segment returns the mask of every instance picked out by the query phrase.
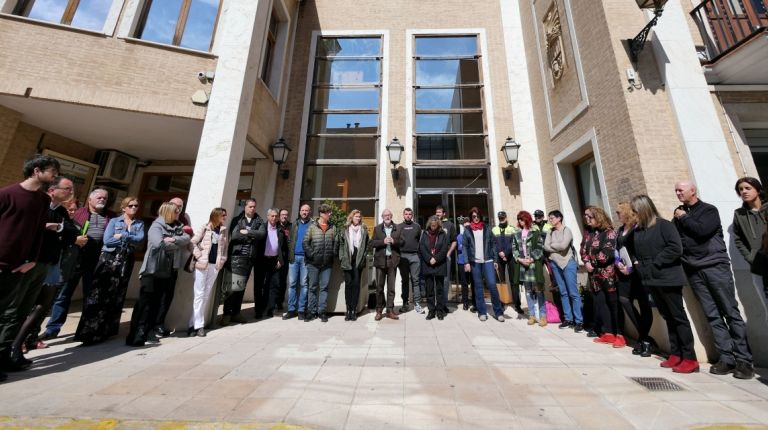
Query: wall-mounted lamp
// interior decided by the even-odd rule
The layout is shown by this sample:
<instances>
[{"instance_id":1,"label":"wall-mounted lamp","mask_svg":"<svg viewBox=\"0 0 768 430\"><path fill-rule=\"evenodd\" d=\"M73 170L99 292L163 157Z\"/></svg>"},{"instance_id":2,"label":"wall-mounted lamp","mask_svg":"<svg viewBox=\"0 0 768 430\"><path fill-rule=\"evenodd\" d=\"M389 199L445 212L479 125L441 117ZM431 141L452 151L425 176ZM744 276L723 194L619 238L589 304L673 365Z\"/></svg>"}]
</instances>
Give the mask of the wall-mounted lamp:
<instances>
[{"instance_id":1,"label":"wall-mounted lamp","mask_svg":"<svg viewBox=\"0 0 768 430\"><path fill-rule=\"evenodd\" d=\"M654 13L654 17L634 38L629 40L630 56L633 63L637 63L639 54L642 50L646 41L648 35L652 27L656 25L659 18L662 15L663 9L668 0L636 0L637 5L641 10L652 9Z\"/></svg>"},{"instance_id":2,"label":"wall-mounted lamp","mask_svg":"<svg viewBox=\"0 0 768 430\"><path fill-rule=\"evenodd\" d=\"M280 137L278 141L271 145L272 157L274 162L276 163L283 179L288 179L289 175L289 170L280 170L280 166L287 160L289 151L292 151L285 142L284 138Z\"/></svg>"},{"instance_id":3,"label":"wall-mounted lamp","mask_svg":"<svg viewBox=\"0 0 768 430\"><path fill-rule=\"evenodd\" d=\"M389 159L393 166L392 175L394 180L399 180L399 172L397 169L397 165L400 163L402 154L404 148L397 138L395 136L392 141L386 146L388 153Z\"/></svg>"},{"instance_id":4,"label":"wall-mounted lamp","mask_svg":"<svg viewBox=\"0 0 768 430\"><path fill-rule=\"evenodd\" d=\"M515 141L513 137L507 137L501 149L501 150L508 165L513 167L518 161L519 155L519 149L521 145ZM508 167L505 171L505 179L507 180L511 179L511 171Z\"/></svg>"}]
</instances>

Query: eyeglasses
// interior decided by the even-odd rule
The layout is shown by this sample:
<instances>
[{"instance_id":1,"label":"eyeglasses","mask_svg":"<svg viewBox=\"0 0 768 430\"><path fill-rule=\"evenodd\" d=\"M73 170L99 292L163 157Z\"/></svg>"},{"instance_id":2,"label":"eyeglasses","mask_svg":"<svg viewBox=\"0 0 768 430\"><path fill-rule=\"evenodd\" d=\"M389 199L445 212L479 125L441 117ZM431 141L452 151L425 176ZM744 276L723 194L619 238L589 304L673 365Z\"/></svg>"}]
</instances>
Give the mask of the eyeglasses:
<instances>
[{"instance_id":1,"label":"eyeglasses","mask_svg":"<svg viewBox=\"0 0 768 430\"><path fill-rule=\"evenodd\" d=\"M470 216L474 219L475 218L479 219L480 218L479 215L475 214L474 214Z\"/></svg>"},{"instance_id":2,"label":"eyeglasses","mask_svg":"<svg viewBox=\"0 0 768 430\"><path fill-rule=\"evenodd\" d=\"M73 191L73 187L57 187L57 189L65 191L69 191L69 192Z\"/></svg>"},{"instance_id":3,"label":"eyeglasses","mask_svg":"<svg viewBox=\"0 0 768 430\"><path fill-rule=\"evenodd\" d=\"M129 208L138 208L139 205L137 204L130 204L126 206Z\"/></svg>"},{"instance_id":4,"label":"eyeglasses","mask_svg":"<svg viewBox=\"0 0 768 430\"><path fill-rule=\"evenodd\" d=\"M596 217L592 216L594 215L584 214L584 217L588 219L593 219Z\"/></svg>"}]
</instances>

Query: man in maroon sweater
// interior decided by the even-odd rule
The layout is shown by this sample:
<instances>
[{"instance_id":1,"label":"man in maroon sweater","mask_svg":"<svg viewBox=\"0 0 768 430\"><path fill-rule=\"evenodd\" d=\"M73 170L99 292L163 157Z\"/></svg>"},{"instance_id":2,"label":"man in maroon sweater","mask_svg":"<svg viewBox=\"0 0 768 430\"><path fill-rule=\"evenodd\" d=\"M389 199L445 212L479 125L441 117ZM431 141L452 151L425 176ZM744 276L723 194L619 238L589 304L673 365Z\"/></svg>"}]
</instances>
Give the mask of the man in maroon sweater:
<instances>
[{"instance_id":1,"label":"man in maroon sweater","mask_svg":"<svg viewBox=\"0 0 768 430\"><path fill-rule=\"evenodd\" d=\"M17 317L16 304L19 293L18 289L22 275L34 267L39 255L50 202L50 198L40 190L58 176L59 163L54 157L38 155L25 163L23 173L26 179L20 183L0 189L0 363L6 362L14 335L9 330ZM8 377L0 370L0 382Z\"/></svg>"}]
</instances>

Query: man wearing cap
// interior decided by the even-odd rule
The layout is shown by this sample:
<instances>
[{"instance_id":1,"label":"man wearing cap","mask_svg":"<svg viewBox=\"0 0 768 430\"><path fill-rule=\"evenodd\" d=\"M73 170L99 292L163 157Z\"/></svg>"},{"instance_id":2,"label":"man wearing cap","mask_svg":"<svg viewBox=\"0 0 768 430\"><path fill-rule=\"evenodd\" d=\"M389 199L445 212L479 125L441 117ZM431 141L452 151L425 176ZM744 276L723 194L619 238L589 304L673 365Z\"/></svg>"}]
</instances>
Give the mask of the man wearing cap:
<instances>
[{"instance_id":1,"label":"man wearing cap","mask_svg":"<svg viewBox=\"0 0 768 430\"><path fill-rule=\"evenodd\" d=\"M515 309L520 314L524 313L521 307L520 294L520 290L518 285L512 285L514 270L515 260L512 256L512 237L517 229L513 226L508 224L506 212L502 210L497 213L498 224L492 228L491 233L495 240L498 265L498 275L499 280L505 279L511 290Z\"/></svg>"}]
</instances>

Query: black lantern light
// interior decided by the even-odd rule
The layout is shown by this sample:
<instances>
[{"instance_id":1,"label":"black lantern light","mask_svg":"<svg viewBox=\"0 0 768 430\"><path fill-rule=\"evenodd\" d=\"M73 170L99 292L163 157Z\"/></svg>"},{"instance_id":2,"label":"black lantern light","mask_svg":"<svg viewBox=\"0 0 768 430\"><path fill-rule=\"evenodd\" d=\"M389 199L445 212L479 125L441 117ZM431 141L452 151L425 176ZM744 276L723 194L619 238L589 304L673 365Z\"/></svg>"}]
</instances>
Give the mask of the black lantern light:
<instances>
[{"instance_id":1,"label":"black lantern light","mask_svg":"<svg viewBox=\"0 0 768 430\"><path fill-rule=\"evenodd\" d=\"M502 146L501 150L503 154L508 165L513 166L518 162L519 156L519 151L521 144L516 142L513 137L507 137L504 144ZM511 169L505 169L505 179L509 180L511 177Z\"/></svg>"},{"instance_id":2,"label":"black lantern light","mask_svg":"<svg viewBox=\"0 0 768 430\"><path fill-rule=\"evenodd\" d=\"M397 169L397 165L401 162L401 159L404 148L397 138L398 137L394 137L392 141L386 146L388 153L389 159L393 166L392 174L395 181L399 178L399 173Z\"/></svg>"},{"instance_id":3,"label":"black lantern light","mask_svg":"<svg viewBox=\"0 0 768 430\"><path fill-rule=\"evenodd\" d=\"M654 13L654 17L634 38L629 40L630 56L633 63L637 63L639 54L642 50L646 41L648 35L652 27L656 25L659 18L662 15L663 9L668 0L636 0L638 7L642 10L652 9Z\"/></svg>"},{"instance_id":4,"label":"black lantern light","mask_svg":"<svg viewBox=\"0 0 768 430\"><path fill-rule=\"evenodd\" d=\"M271 145L272 156L273 160L277 165L279 170L282 164L287 160L289 152L291 150L285 142L285 139L281 137L278 141ZM281 170L281 175L284 179L288 179L289 175L289 171L287 170Z\"/></svg>"}]
</instances>

